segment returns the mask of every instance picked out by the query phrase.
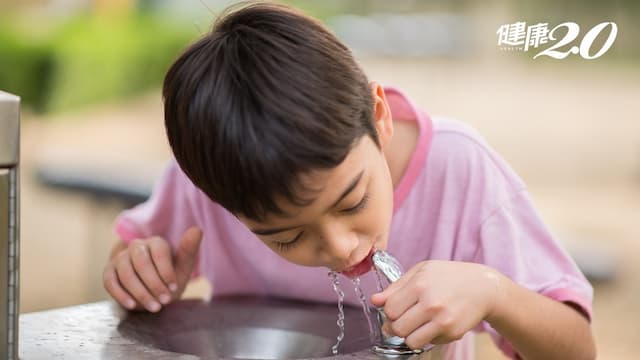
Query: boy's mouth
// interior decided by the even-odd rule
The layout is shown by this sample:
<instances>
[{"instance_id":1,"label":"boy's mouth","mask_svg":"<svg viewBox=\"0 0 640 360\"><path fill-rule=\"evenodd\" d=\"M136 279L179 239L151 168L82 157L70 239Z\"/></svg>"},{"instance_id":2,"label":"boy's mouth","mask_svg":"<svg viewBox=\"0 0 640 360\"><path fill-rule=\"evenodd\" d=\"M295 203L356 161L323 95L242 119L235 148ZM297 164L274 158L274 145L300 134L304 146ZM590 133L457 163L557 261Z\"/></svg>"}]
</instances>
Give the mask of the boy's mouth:
<instances>
[{"instance_id":1,"label":"boy's mouth","mask_svg":"<svg viewBox=\"0 0 640 360\"><path fill-rule=\"evenodd\" d=\"M372 260L372 256L375 248L372 248L366 257L359 263L345 270L341 271L341 275L342 274L350 278L354 278L364 274L371 270L373 266Z\"/></svg>"}]
</instances>

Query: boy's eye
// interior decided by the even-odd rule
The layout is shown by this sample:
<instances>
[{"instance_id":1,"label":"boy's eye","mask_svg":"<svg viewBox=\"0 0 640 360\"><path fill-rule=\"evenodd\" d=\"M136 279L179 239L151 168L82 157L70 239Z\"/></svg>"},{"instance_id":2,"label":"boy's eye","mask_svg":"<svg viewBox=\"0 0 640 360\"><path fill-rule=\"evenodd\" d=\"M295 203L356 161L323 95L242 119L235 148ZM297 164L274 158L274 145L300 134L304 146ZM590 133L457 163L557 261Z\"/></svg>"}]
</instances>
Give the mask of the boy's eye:
<instances>
[{"instance_id":1,"label":"boy's eye","mask_svg":"<svg viewBox=\"0 0 640 360\"><path fill-rule=\"evenodd\" d=\"M367 192L360 201L359 203L352 207L347 209L342 210L341 212L347 214L353 214L357 213L365 208L368 202L369 198L369 194Z\"/></svg>"},{"instance_id":2,"label":"boy's eye","mask_svg":"<svg viewBox=\"0 0 640 360\"><path fill-rule=\"evenodd\" d=\"M290 249L291 248L295 245L302 236L304 233L304 231L302 231L293 239L289 241L285 241L281 242L280 241L276 242L275 243L277 247L278 251L283 252Z\"/></svg>"},{"instance_id":3,"label":"boy's eye","mask_svg":"<svg viewBox=\"0 0 640 360\"><path fill-rule=\"evenodd\" d=\"M279 252L284 252L290 249L297 244L304 233L302 230L294 239L287 241L275 241L275 244ZM365 193L362 199L355 206L339 211L342 213L349 215L355 214L359 212L365 208L370 198L368 193Z\"/></svg>"}]
</instances>

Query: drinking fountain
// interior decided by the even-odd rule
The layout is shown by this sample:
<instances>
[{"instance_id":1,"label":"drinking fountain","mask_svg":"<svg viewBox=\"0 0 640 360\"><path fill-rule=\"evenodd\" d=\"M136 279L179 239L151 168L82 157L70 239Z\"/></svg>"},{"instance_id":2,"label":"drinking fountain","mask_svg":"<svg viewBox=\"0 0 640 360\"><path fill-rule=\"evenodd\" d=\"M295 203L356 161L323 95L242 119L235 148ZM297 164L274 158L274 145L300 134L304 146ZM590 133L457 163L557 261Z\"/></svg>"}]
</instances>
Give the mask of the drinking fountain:
<instances>
[{"instance_id":1,"label":"drinking fountain","mask_svg":"<svg viewBox=\"0 0 640 360\"><path fill-rule=\"evenodd\" d=\"M19 256L18 175L19 151L19 110L20 98L0 90L0 358L13 360L18 358L19 277Z\"/></svg>"},{"instance_id":2,"label":"drinking fountain","mask_svg":"<svg viewBox=\"0 0 640 360\"><path fill-rule=\"evenodd\" d=\"M121 345L123 341L144 346L145 356L156 358L169 354L191 355L188 359L235 360L274 360L278 359L303 360L437 360L446 358L447 346L443 345L431 348L422 352L383 352L373 351L367 322L363 316L361 308L350 305L344 306L345 323L345 336L338 348L338 355L333 355L331 350L339 331L336 324L337 306L332 303L318 303L298 300L238 295L213 298L208 302L196 300L183 300L167 305L160 313L137 312L128 314L119 321L117 327L118 345L108 347L111 359L125 353ZM134 354L131 348L125 354Z\"/></svg>"},{"instance_id":3,"label":"drinking fountain","mask_svg":"<svg viewBox=\"0 0 640 360\"><path fill-rule=\"evenodd\" d=\"M447 358L447 345L437 346L421 352L373 352L367 321L362 315L362 309L352 306L344 306L344 341L339 344L337 356L331 352L339 331L336 321L338 308L336 304L243 295L216 297L208 301L183 299L167 305L160 313L134 312L127 311L111 300L19 315L18 303L19 287L19 217L18 200L19 128L19 97L0 91L0 359L18 360L18 355L24 359L138 359L142 360L197 359L242 359L246 360L263 359L388 360L436 360ZM392 282L393 277L378 264L377 268ZM18 349L18 331L20 335L20 349Z\"/></svg>"}]
</instances>

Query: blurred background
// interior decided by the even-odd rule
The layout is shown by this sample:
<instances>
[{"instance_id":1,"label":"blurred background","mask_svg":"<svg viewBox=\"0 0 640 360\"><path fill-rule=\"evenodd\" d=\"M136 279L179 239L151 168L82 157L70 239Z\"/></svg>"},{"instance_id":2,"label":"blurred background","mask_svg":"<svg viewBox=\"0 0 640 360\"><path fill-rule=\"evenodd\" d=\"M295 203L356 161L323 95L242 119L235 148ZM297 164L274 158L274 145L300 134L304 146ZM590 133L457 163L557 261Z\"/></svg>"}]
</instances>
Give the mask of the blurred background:
<instances>
[{"instance_id":1,"label":"blurred background","mask_svg":"<svg viewBox=\"0 0 640 360\"><path fill-rule=\"evenodd\" d=\"M473 125L528 183L538 209L595 286L594 331L601 359L637 359L635 344L639 343L640 256L640 156L640 3L634 0L504 1L439 0L429 1L336 0L316 1L285 1L324 21L351 47L371 79L402 88L421 107L432 114L458 119ZM170 155L163 128L160 87L165 70L187 44L207 32L216 14L234 1L206 0L0 0L0 89L20 95L23 101L21 164L21 312L30 312L107 299L101 280L103 266L116 239L111 227L118 212L145 199ZM499 28L521 22L531 25L547 22L549 31L562 22L575 22L581 30L574 42L556 49L567 53L573 44L588 48L587 58L606 46L612 24L600 31L589 47L582 39L597 24L614 21L618 32L608 51L592 60L573 53L563 59L535 55L558 41L534 47L499 45ZM479 358L501 358L486 336L478 339ZM205 296L209 285L200 280L189 287L188 296ZM566 28L555 32L556 38L563 38Z\"/></svg>"}]
</instances>

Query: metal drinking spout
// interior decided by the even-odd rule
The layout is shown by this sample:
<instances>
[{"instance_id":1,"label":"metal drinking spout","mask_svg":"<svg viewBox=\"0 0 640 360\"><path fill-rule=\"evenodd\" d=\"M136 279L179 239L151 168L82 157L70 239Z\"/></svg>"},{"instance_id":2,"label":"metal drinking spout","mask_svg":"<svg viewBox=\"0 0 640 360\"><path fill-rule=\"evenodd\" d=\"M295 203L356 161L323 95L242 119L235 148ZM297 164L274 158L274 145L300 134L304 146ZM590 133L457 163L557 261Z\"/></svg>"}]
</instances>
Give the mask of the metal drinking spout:
<instances>
[{"instance_id":1,"label":"metal drinking spout","mask_svg":"<svg viewBox=\"0 0 640 360\"><path fill-rule=\"evenodd\" d=\"M397 260L385 251L381 250L376 250L372 256L372 261L374 266L376 270L384 276L389 283L392 283L398 280L402 275L403 271L401 266Z\"/></svg>"},{"instance_id":2,"label":"metal drinking spout","mask_svg":"<svg viewBox=\"0 0 640 360\"><path fill-rule=\"evenodd\" d=\"M386 316L382 308L377 308L377 317L379 324L382 343L374 345L373 351L387 355L401 355L418 354L422 352L422 349L412 349L407 346L404 338L396 336L389 336L382 331L383 324L388 321ZM382 250L376 250L372 256L373 265L376 271L383 276L390 284L398 280L403 274L402 268L398 261L388 253Z\"/></svg>"}]
</instances>

